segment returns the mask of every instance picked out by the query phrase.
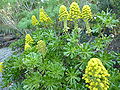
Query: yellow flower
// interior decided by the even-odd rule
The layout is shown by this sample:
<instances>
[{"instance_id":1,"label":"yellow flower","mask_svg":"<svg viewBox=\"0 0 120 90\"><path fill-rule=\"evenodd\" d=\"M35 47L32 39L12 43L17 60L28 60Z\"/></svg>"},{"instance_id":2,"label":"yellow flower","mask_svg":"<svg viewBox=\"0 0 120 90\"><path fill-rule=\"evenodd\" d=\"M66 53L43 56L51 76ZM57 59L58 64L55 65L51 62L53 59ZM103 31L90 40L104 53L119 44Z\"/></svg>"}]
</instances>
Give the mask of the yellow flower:
<instances>
[{"instance_id":1,"label":"yellow flower","mask_svg":"<svg viewBox=\"0 0 120 90\"><path fill-rule=\"evenodd\" d=\"M0 72L2 72L3 66L3 62L0 62Z\"/></svg>"},{"instance_id":2,"label":"yellow flower","mask_svg":"<svg viewBox=\"0 0 120 90\"><path fill-rule=\"evenodd\" d=\"M40 17L40 22L45 23L52 23L52 20L51 19L44 10L44 9L41 8L40 10L39 19Z\"/></svg>"},{"instance_id":3,"label":"yellow flower","mask_svg":"<svg viewBox=\"0 0 120 90\"><path fill-rule=\"evenodd\" d=\"M99 82L100 82L100 79L95 79Z\"/></svg>"},{"instance_id":4,"label":"yellow flower","mask_svg":"<svg viewBox=\"0 0 120 90\"><path fill-rule=\"evenodd\" d=\"M33 42L33 40L31 36L29 35L31 34L27 34L25 38L25 43L30 44L34 43Z\"/></svg>"},{"instance_id":5,"label":"yellow flower","mask_svg":"<svg viewBox=\"0 0 120 90\"><path fill-rule=\"evenodd\" d=\"M44 41L42 40L41 40L37 42L37 48L39 52L43 55L47 54L46 53L46 45Z\"/></svg>"},{"instance_id":6,"label":"yellow flower","mask_svg":"<svg viewBox=\"0 0 120 90\"><path fill-rule=\"evenodd\" d=\"M104 87L104 84L102 83L99 84L101 85L99 86Z\"/></svg>"},{"instance_id":7,"label":"yellow flower","mask_svg":"<svg viewBox=\"0 0 120 90\"><path fill-rule=\"evenodd\" d=\"M98 88L94 87L93 90L98 90Z\"/></svg>"},{"instance_id":8,"label":"yellow flower","mask_svg":"<svg viewBox=\"0 0 120 90\"><path fill-rule=\"evenodd\" d=\"M109 81L107 77L109 76L108 72L103 65L101 61L97 58L93 58L89 60L91 61L88 62L88 65L85 70L85 74L84 74L82 79L84 79L86 83L89 83L89 87L87 87L91 90L98 90L99 88L100 86L101 88L101 90L104 90L105 86L107 88L109 88L108 84L109 86L109 82L107 81Z\"/></svg>"},{"instance_id":9,"label":"yellow flower","mask_svg":"<svg viewBox=\"0 0 120 90\"><path fill-rule=\"evenodd\" d=\"M82 9L82 18L86 20L92 19L92 13L89 5L84 5Z\"/></svg>"},{"instance_id":10,"label":"yellow flower","mask_svg":"<svg viewBox=\"0 0 120 90\"><path fill-rule=\"evenodd\" d=\"M103 76L108 76L109 78L110 74L106 74Z\"/></svg>"},{"instance_id":11,"label":"yellow flower","mask_svg":"<svg viewBox=\"0 0 120 90\"><path fill-rule=\"evenodd\" d=\"M93 81L92 83L91 81L90 85L94 85Z\"/></svg>"},{"instance_id":12,"label":"yellow flower","mask_svg":"<svg viewBox=\"0 0 120 90\"><path fill-rule=\"evenodd\" d=\"M59 15L59 20L62 21L67 20L68 16L69 15L67 10L65 6L63 5L60 6Z\"/></svg>"},{"instance_id":13,"label":"yellow flower","mask_svg":"<svg viewBox=\"0 0 120 90\"><path fill-rule=\"evenodd\" d=\"M33 14L32 19L32 25L34 25L34 26L38 24L39 22Z\"/></svg>"},{"instance_id":14,"label":"yellow flower","mask_svg":"<svg viewBox=\"0 0 120 90\"><path fill-rule=\"evenodd\" d=\"M59 15L59 20L64 22L64 30L63 28L64 32L67 32L69 28L68 26L67 28L67 23L68 15L69 15L67 10L65 6L63 5L60 6Z\"/></svg>"},{"instance_id":15,"label":"yellow flower","mask_svg":"<svg viewBox=\"0 0 120 90\"><path fill-rule=\"evenodd\" d=\"M79 6L76 2L72 2L72 4L70 6L69 16L69 20L73 21L81 18L81 12Z\"/></svg>"},{"instance_id":16,"label":"yellow flower","mask_svg":"<svg viewBox=\"0 0 120 90\"><path fill-rule=\"evenodd\" d=\"M25 49L25 51L30 49L32 47L27 43L25 43L24 51Z\"/></svg>"}]
</instances>

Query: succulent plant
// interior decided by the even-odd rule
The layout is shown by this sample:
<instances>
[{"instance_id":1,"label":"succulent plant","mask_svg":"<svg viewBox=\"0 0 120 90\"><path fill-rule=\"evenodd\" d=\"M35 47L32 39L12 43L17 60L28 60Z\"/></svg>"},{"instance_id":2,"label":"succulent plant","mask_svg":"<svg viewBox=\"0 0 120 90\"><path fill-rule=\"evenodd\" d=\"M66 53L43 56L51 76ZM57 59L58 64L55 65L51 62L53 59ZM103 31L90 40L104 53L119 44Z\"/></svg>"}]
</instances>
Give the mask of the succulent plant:
<instances>
[{"instance_id":1,"label":"succulent plant","mask_svg":"<svg viewBox=\"0 0 120 90\"><path fill-rule=\"evenodd\" d=\"M82 19L85 21L86 25L87 32L85 33L90 34L91 34L91 28L90 30L89 20L92 19L92 13L89 5L84 5L82 9Z\"/></svg>"},{"instance_id":2,"label":"succulent plant","mask_svg":"<svg viewBox=\"0 0 120 90\"><path fill-rule=\"evenodd\" d=\"M72 5L71 3L70 8L68 20L73 21L74 21L74 29L78 29L78 19L81 19L81 12L79 6L76 2L72 2Z\"/></svg>"},{"instance_id":3,"label":"succulent plant","mask_svg":"<svg viewBox=\"0 0 120 90\"><path fill-rule=\"evenodd\" d=\"M68 31L69 27L67 27L67 23L68 15L69 15L67 10L65 6L63 5L60 6L59 15L59 20L64 22L64 32Z\"/></svg>"}]
</instances>

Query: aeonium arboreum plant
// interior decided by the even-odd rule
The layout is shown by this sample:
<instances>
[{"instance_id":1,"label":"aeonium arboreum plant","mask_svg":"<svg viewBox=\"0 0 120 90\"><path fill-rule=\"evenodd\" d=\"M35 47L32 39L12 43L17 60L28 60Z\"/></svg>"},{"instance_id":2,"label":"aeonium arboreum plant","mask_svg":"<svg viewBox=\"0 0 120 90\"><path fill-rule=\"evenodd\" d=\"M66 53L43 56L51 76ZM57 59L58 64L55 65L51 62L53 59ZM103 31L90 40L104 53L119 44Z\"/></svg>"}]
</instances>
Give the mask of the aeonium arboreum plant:
<instances>
[{"instance_id":1,"label":"aeonium arboreum plant","mask_svg":"<svg viewBox=\"0 0 120 90\"><path fill-rule=\"evenodd\" d=\"M65 6L63 5L60 6L59 15L59 20L64 22L64 32L67 32L69 28L68 26L67 28L67 23L68 15L69 15L67 10Z\"/></svg>"},{"instance_id":2,"label":"aeonium arboreum plant","mask_svg":"<svg viewBox=\"0 0 120 90\"><path fill-rule=\"evenodd\" d=\"M85 21L86 25L86 29L87 29L86 33L90 35L91 34L91 30L89 24L89 20L92 19L92 13L89 5L84 5L82 9L82 19Z\"/></svg>"},{"instance_id":3,"label":"aeonium arboreum plant","mask_svg":"<svg viewBox=\"0 0 120 90\"><path fill-rule=\"evenodd\" d=\"M28 49L23 51L20 55L13 55L12 58L5 60L3 71L3 75L5 86L8 86L12 84L10 83L22 83L24 90L87 90L87 88L83 85L88 84L89 88L93 88L97 90L97 86L103 89L103 90L109 87L107 86L108 82L108 78L109 74L108 74L107 70L105 70L106 63L104 63L105 59L109 64L109 59L112 59L110 58L106 58L106 57L110 56L105 53L98 53L100 52L104 52L104 47L108 45L106 44L109 40L104 38L100 39L101 38L94 39L93 37L91 41L87 41L85 37L84 39L86 40L82 42L79 40L80 36L85 35L85 34L77 33L72 32L60 35L56 32L55 28L49 29L51 28L46 28L41 27L43 28L39 28L31 33L33 40L29 38L30 39L26 39L27 43L32 47L30 49L28 46ZM74 4L71 9L72 21L77 20L77 22L80 17L79 16L79 12L78 5L76 8L76 3L72 3ZM48 25L48 24L47 20L49 20L47 15L45 13L42 13L41 23L46 26ZM88 60L93 57L96 57L101 59L103 63L103 65L102 66L100 60L96 59L92 60L88 66L85 70L86 64L89 63ZM84 79L83 81L82 79L82 75L83 76L85 80L88 83L84 83ZM76 28L73 30L76 31L78 22L75 26ZM43 16L47 16L47 19L43 17ZM66 13L65 10L61 11ZM84 71L85 71L85 75L83 75ZM65 13L65 18L66 17L67 17ZM40 12L44 12L43 10ZM103 55L105 56L100 56Z\"/></svg>"},{"instance_id":4,"label":"aeonium arboreum plant","mask_svg":"<svg viewBox=\"0 0 120 90\"><path fill-rule=\"evenodd\" d=\"M81 12L79 6L76 2L72 2L72 5L71 3L70 8L68 20L75 22L74 23L74 30L77 30L78 28L78 19L79 19L83 18L81 16Z\"/></svg>"}]
</instances>

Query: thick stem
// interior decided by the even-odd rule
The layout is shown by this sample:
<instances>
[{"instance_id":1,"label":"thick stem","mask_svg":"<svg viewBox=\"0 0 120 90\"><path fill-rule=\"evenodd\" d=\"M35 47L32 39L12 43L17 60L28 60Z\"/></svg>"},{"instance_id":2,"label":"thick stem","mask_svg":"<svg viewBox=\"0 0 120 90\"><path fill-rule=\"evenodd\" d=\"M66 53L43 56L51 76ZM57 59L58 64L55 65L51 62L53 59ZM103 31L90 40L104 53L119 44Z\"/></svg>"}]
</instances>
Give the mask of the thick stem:
<instances>
[{"instance_id":1,"label":"thick stem","mask_svg":"<svg viewBox=\"0 0 120 90\"><path fill-rule=\"evenodd\" d=\"M67 32L69 28L67 26L67 20L64 20L64 32Z\"/></svg>"},{"instance_id":2,"label":"thick stem","mask_svg":"<svg viewBox=\"0 0 120 90\"><path fill-rule=\"evenodd\" d=\"M91 31L88 20L85 21L86 25L86 29L87 29L86 33L90 35L91 35Z\"/></svg>"},{"instance_id":3,"label":"thick stem","mask_svg":"<svg viewBox=\"0 0 120 90\"><path fill-rule=\"evenodd\" d=\"M67 26L67 20L64 20L64 28L68 27Z\"/></svg>"},{"instance_id":4,"label":"thick stem","mask_svg":"<svg viewBox=\"0 0 120 90\"><path fill-rule=\"evenodd\" d=\"M78 20L75 20L74 23L74 28L75 30L78 29Z\"/></svg>"}]
</instances>

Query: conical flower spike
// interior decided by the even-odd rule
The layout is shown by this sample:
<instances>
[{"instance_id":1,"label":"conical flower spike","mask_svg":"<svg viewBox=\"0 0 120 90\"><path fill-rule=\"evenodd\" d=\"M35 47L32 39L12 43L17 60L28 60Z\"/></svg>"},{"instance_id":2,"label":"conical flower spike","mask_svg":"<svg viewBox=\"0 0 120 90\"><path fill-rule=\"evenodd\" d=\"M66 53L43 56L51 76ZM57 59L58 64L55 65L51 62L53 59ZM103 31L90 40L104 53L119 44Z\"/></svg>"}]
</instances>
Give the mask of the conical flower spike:
<instances>
[{"instance_id":1,"label":"conical flower spike","mask_svg":"<svg viewBox=\"0 0 120 90\"><path fill-rule=\"evenodd\" d=\"M86 20L92 19L92 13L89 5L84 5L82 9L82 18Z\"/></svg>"},{"instance_id":2,"label":"conical flower spike","mask_svg":"<svg viewBox=\"0 0 120 90\"><path fill-rule=\"evenodd\" d=\"M47 24L50 23L52 23L52 21L50 17L48 16L44 10L44 9L41 8L40 11L40 16L39 14L40 22Z\"/></svg>"},{"instance_id":3,"label":"conical flower spike","mask_svg":"<svg viewBox=\"0 0 120 90\"><path fill-rule=\"evenodd\" d=\"M59 15L59 20L64 22L64 32L68 31L69 28L67 26L68 12L65 6L63 5L60 6Z\"/></svg>"},{"instance_id":4,"label":"conical flower spike","mask_svg":"<svg viewBox=\"0 0 120 90\"><path fill-rule=\"evenodd\" d=\"M33 40L31 36L29 35L31 34L27 34L25 38L25 45L27 43L28 44L32 44L33 42Z\"/></svg>"},{"instance_id":5,"label":"conical flower spike","mask_svg":"<svg viewBox=\"0 0 120 90\"><path fill-rule=\"evenodd\" d=\"M81 14L79 6L76 2L74 2L70 5L69 18L69 19L73 21L81 18Z\"/></svg>"},{"instance_id":6,"label":"conical flower spike","mask_svg":"<svg viewBox=\"0 0 120 90\"><path fill-rule=\"evenodd\" d=\"M78 19L82 18L81 17L81 14L80 9L77 3L75 2L73 2L70 6L70 8L68 20L73 21L74 21L74 30L77 30L78 28Z\"/></svg>"},{"instance_id":7,"label":"conical flower spike","mask_svg":"<svg viewBox=\"0 0 120 90\"><path fill-rule=\"evenodd\" d=\"M33 14L32 19L32 25L34 25L34 26L38 24L39 22Z\"/></svg>"},{"instance_id":8,"label":"conical flower spike","mask_svg":"<svg viewBox=\"0 0 120 90\"><path fill-rule=\"evenodd\" d=\"M89 24L89 20L92 19L92 13L89 5L84 5L82 9L82 19L85 21L86 25L86 29L87 29L86 33L90 35L91 34L91 30Z\"/></svg>"},{"instance_id":9,"label":"conical flower spike","mask_svg":"<svg viewBox=\"0 0 120 90\"><path fill-rule=\"evenodd\" d=\"M59 20L62 21L67 20L68 16L68 12L65 6L63 5L60 6L59 15Z\"/></svg>"},{"instance_id":10,"label":"conical flower spike","mask_svg":"<svg viewBox=\"0 0 120 90\"><path fill-rule=\"evenodd\" d=\"M93 58L89 60L91 61L88 62L87 68L86 66L84 77L83 75L82 79L86 80L84 81L90 85L85 85L91 90L107 90L109 88L109 84L108 77L111 75L109 74L108 73L108 72L103 65L101 61L97 58Z\"/></svg>"}]
</instances>

